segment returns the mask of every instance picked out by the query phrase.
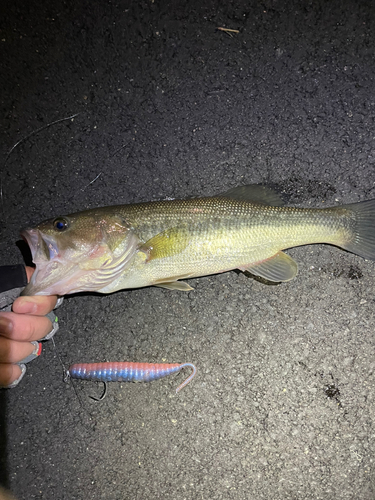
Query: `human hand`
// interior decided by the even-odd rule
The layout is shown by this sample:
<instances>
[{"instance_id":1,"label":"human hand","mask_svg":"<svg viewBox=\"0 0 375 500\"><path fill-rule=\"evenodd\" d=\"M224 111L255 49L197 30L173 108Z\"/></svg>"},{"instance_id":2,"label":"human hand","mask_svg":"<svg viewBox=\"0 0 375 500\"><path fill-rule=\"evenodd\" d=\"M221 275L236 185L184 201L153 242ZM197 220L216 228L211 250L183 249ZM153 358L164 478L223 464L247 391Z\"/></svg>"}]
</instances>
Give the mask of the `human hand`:
<instances>
[{"instance_id":1,"label":"human hand","mask_svg":"<svg viewBox=\"0 0 375 500\"><path fill-rule=\"evenodd\" d=\"M55 307L57 302L57 296L23 296L17 298L14 302L12 308L12 312L0 312L0 387L12 387L16 386L23 376L26 370L25 362L30 361L39 355L41 351L41 345L38 341L48 335L55 328L51 321L46 315L52 311ZM29 282L34 270L32 267L26 267L27 278Z\"/></svg>"}]
</instances>

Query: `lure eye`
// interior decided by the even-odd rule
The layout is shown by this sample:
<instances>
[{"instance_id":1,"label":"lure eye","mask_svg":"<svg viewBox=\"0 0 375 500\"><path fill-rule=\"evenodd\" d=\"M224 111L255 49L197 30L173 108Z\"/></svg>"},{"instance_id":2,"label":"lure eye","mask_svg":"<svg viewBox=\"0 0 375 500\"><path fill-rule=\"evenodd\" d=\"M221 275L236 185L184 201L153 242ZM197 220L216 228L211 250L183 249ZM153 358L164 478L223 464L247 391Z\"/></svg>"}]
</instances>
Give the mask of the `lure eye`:
<instances>
[{"instance_id":1,"label":"lure eye","mask_svg":"<svg viewBox=\"0 0 375 500\"><path fill-rule=\"evenodd\" d=\"M61 217L54 219L53 224L54 227L57 231L62 232L69 228L69 221L66 219Z\"/></svg>"}]
</instances>

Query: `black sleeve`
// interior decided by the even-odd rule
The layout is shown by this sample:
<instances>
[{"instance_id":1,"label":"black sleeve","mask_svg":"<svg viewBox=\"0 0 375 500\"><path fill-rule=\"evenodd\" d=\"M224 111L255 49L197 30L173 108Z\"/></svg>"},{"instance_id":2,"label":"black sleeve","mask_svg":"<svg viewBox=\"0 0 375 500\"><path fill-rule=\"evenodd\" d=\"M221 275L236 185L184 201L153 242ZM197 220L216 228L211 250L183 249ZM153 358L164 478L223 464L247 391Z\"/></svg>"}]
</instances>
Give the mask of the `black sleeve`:
<instances>
[{"instance_id":1,"label":"black sleeve","mask_svg":"<svg viewBox=\"0 0 375 500\"><path fill-rule=\"evenodd\" d=\"M0 267L0 293L14 288L25 287L27 283L27 276L25 266L21 264L17 265L3 266Z\"/></svg>"}]
</instances>

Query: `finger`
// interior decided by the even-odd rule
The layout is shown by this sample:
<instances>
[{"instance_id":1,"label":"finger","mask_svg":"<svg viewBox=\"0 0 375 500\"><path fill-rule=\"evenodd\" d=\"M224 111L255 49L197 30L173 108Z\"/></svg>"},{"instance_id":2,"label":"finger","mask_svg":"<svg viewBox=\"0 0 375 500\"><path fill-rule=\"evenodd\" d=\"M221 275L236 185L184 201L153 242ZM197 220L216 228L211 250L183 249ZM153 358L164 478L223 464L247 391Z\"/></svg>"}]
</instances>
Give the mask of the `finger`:
<instances>
[{"instance_id":1,"label":"finger","mask_svg":"<svg viewBox=\"0 0 375 500\"><path fill-rule=\"evenodd\" d=\"M39 316L43 316L47 314L55 308L57 300L57 296L26 296L24 297L18 297L14 302L12 308L13 312L20 314L30 314Z\"/></svg>"},{"instance_id":2,"label":"finger","mask_svg":"<svg viewBox=\"0 0 375 500\"><path fill-rule=\"evenodd\" d=\"M40 355L42 349L41 344L35 341L33 343L27 342L20 342L3 337L0 337L0 363L25 363L31 361Z\"/></svg>"},{"instance_id":3,"label":"finger","mask_svg":"<svg viewBox=\"0 0 375 500\"><path fill-rule=\"evenodd\" d=\"M41 339L51 332L53 326L50 320L44 316L35 316L24 314L16 314L9 312L2 312L0 315L0 335L15 340L24 342L25 341L32 341Z\"/></svg>"},{"instance_id":4,"label":"finger","mask_svg":"<svg viewBox=\"0 0 375 500\"><path fill-rule=\"evenodd\" d=\"M25 365L11 364L4 364L0 363L0 387L8 387L15 383L21 379L26 370Z\"/></svg>"},{"instance_id":5,"label":"finger","mask_svg":"<svg viewBox=\"0 0 375 500\"><path fill-rule=\"evenodd\" d=\"M0 500L16 500L14 496L11 493L0 486Z\"/></svg>"}]
</instances>

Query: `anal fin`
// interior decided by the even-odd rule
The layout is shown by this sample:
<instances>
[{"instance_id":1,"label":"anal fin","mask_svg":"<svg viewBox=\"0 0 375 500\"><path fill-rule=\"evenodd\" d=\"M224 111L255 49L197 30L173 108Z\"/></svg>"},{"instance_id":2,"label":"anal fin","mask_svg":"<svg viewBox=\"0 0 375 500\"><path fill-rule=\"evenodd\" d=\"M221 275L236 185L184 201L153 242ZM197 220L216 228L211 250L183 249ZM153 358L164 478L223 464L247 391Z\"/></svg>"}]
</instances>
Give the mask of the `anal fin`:
<instances>
[{"instance_id":1,"label":"anal fin","mask_svg":"<svg viewBox=\"0 0 375 500\"><path fill-rule=\"evenodd\" d=\"M240 268L242 271L247 270L253 274L273 282L283 282L291 280L296 276L298 269L297 263L288 255L282 252L279 252L272 257L261 262L244 266Z\"/></svg>"},{"instance_id":2,"label":"anal fin","mask_svg":"<svg viewBox=\"0 0 375 500\"><path fill-rule=\"evenodd\" d=\"M186 283L182 281L177 281L180 279L186 279L190 277L192 275L188 274L183 274L185 275L175 276L158 280L151 284L155 286L172 290L185 291L189 291L194 289L191 287Z\"/></svg>"},{"instance_id":3,"label":"anal fin","mask_svg":"<svg viewBox=\"0 0 375 500\"><path fill-rule=\"evenodd\" d=\"M187 283L179 281L171 281L173 282L168 282L156 284L153 286L156 286L167 289L171 290L186 291L190 291L194 289L187 284Z\"/></svg>"}]
</instances>

